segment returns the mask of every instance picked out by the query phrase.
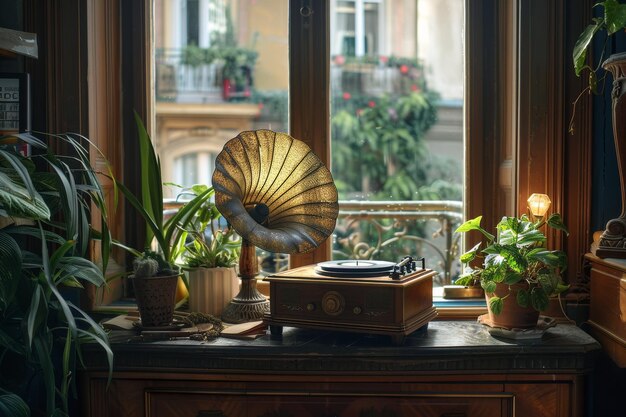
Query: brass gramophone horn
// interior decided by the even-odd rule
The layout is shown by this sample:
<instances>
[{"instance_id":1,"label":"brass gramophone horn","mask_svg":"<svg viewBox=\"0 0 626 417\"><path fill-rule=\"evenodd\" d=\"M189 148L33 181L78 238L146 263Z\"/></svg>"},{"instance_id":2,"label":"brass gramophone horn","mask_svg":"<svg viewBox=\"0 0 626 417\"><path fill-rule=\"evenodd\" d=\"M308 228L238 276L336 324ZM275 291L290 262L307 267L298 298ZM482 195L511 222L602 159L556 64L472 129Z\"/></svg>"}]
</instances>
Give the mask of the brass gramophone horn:
<instances>
[{"instance_id":1,"label":"brass gramophone horn","mask_svg":"<svg viewBox=\"0 0 626 417\"><path fill-rule=\"evenodd\" d=\"M240 260L240 273L242 280L242 291L224 311L224 321L238 322L259 319L270 306L264 297L257 292L253 278L258 274L254 246L276 253L303 253L313 250L333 232L338 214L338 194L330 172L323 163L306 144L284 133L279 133L268 130L245 131L227 142L217 158L212 180L215 191L215 202L219 211L243 239L242 254ZM232 313L233 308L241 310L263 310L259 312L249 311L244 314ZM231 308L232 304L241 305Z\"/></svg>"}]
</instances>

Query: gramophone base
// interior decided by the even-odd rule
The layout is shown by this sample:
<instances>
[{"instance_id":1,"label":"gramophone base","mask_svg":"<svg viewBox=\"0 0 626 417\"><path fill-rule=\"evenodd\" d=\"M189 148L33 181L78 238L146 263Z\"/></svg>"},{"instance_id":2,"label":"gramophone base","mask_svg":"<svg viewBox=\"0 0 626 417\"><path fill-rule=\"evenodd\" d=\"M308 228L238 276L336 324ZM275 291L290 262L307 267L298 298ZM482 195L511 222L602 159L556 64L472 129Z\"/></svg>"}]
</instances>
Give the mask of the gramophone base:
<instances>
[{"instance_id":1,"label":"gramophone base","mask_svg":"<svg viewBox=\"0 0 626 417\"><path fill-rule=\"evenodd\" d=\"M222 321L229 323L240 323L252 321L262 320L264 315L269 312L270 308L269 300L257 290L256 286L257 282L255 278L245 277L241 276L241 289L237 296L232 299L224 309L222 315Z\"/></svg>"},{"instance_id":2,"label":"gramophone base","mask_svg":"<svg viewBox=\"0 0 626 417\"><path fill-rule=\"evenodd\" d=\"M227 323L232 323L234 324L252 321L262 320L265 314L269 312L270 308L269 300L253 302L245 301L238 301L234 299L225 307L222 316L222 320Z\"/></svg>"}]
</instances>

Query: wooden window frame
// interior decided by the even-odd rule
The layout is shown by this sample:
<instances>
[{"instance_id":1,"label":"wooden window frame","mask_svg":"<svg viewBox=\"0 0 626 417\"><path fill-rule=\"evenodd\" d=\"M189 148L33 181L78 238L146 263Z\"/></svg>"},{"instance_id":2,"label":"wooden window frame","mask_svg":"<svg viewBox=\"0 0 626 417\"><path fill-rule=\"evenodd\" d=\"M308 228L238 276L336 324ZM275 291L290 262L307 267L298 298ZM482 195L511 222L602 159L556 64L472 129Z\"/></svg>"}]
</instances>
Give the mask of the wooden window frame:
<instances>
[{"instance_id":1,"label":"wooden window frame","mask_svg":"<svg viewBox=\"0 0 626 417\"><path fill-rule=\"evenodd\" d=\"M590 245L591 177L591 100L586 96L578 103L577 128L572 136L567 129L572 110L570 104L583 88L584 80L574 77L569 56L578 35L590 20L592 1L568 2L564 0L466 0L467 23L473 28L466 36L466 54L471 57L466 74L466 125L467 148L465 213L467 218L483 215L486 227L491 228L502 215L525 211L526 197L532 192L547 192L553 200L554 210L561 212L570 229L569 239L550 235L550 246L567 250L569 256L568 281L581 280L583 257ZM133 188L138 188L139 178L135 162L133 110L137 111L151 128L151 61L150 53L152 0L98 0L55 2L24 1L24 29L40 35L40 59L26 61L25 68L31 75L33 90L33 108L45 109L33 115L33 129L45 131L74 131L85 134L106 151L116 174ZM323 161L329 162L329 2L321 0L298 0L290 2L290 74L300 74L298 81L291 79L291 134L307 142ZM135 246L143 234L136 219L118 214L124 218L119 237ZM321 261L329 257L331 247L327 243L313 253L294 257L293 266Z\"/></svg>"}]
</instances>

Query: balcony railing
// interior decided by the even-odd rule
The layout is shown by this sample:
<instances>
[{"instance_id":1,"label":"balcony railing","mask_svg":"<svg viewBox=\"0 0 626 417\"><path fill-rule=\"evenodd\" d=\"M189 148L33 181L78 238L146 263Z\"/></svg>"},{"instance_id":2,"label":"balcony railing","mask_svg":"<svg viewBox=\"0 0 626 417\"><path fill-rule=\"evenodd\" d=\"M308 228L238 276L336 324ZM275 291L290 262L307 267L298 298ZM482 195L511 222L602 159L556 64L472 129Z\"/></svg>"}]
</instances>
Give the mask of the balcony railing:
<instances>
[{"instance_id":1,"label":"balcony railing","mask_svg":"<svg viewBox=\"0 0 626 417\"><path fill-rule=\"evenodd\" d=\"M213 103L228 100L224 96L225 81L223 76L224 60L217 59L207 64L201 56L191 55L188 49L158 48L155 54L156 80L156 98L160 101L171 101L185 103ZM376 96L387 94L403 94L421 88L422 73L417 61L405 60L397 63L398 59L381 57L370 57L366 60L357 60L353 59L338 66L336 56L330 69L331 83L337 91ZM231 98L248 97L250 86L247 92L231 92ZM250 72L249 83L251 85L253 68L245 69Z\"/></svg>"},{"instance_id":2,"label":"balcony railing","mask_svg":"<svg viewBox=\"0 0 626 417\"><path fill-rule=\"evenodd\" d=\"M155 54L156 80L156 100L185 103L218 103L237 98L247 98L251 93L252 73L253 69L246 66L231 64L229 71L239 71L238 80L228 78L225 71L227 67L224 59L216 58L207 63L201 57L191 56L185 49L159 48ZM203 50L196 48L199 52Z\"/></svg>"},{"instance_id":3,"label":"balcony railing","mask_svg":"<svg viewBox=\"0 0 626 417\"><path fill-rule=\"evenodd\" d=\"M220 73L222 64L216 63L207 64L201 63L193 65L184 63L182 49L158 49L155 56L156 78L156 98L160 101L170 101L194 103L222 102L222 81Z\"/></svg>"},{"instance_id":4,"label":"balcony railing","mask_svg":"<svg viewBox=\"0 0 626 417\"><path fill-rule=\"evenodd\" d=\"M460 272L461 266L459 261L460 235L453 232L462 223L462 203L458 201L339 201L340 210L333 238L332 259L369 259L398 261L406 254L425 258L427 267L440 273L435 279L435 286L450 284ZM282 254L273 254L258 250L262 273L267 275L288 269L288 257Z\"/></svg>"},{"instance_id":5,"label":"balcony railing","mask_svg":"<svg viewBox=\"0 0 626 417\"><path fill-rule=\"evenodd\" d=\"M369 259L397 261L407 254L425 258L427 267L440 273L434 280L437 286L450 284L460 272L459 254L460 250L460 235L453 232L462 222L462 202L458 201L339 201L340 208L336 227L333 236L333 259ZM262 273L268 275L288 268L288 256L281 254L270 254L258 248L258 255ZM166 217L172 215L183 203L169 200L165 202Z\"/></svg>"},{"instance_id":6,"label":"balcony railing","mask_svg":"<svg viewBox=\"0 0 626 417\"><path fill-rule=\"evenodd\" d=\"M462 203L458 201L340 201L340 209L333 244L333 259L377 259L396 261L406 254L426 258L427 267L440 272L439 276L436 280L437 285L450 284L452 280L460 271L460 264L458 260L460 235L454 233L455 228L462 223Z\"/></svg>"}]
</instances>

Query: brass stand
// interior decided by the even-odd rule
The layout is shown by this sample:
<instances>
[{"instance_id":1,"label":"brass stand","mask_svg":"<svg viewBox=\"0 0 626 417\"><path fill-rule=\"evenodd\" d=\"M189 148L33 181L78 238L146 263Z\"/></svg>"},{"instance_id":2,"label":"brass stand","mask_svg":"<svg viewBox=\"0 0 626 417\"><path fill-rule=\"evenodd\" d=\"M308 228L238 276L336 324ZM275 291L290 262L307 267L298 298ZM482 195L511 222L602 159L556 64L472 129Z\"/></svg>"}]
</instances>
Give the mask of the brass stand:
<instances>
[{"instance_id":1,"label":"brass stand","mask_svg":"<svg viewBox=\"0 0 626 417\"><path fill-rule=\"evenodd\" d=\"M626 180L625 176L626 164L626 52L613 55L603 63L603 67L612 73L613 79L612 101L613 131L621 189L622 213L618 218L610 220L606 225L606 229L598 239L594 239L591 249L592 253L601 258L626 258Z\"/></svg>"},{"instance_id":2,"label":"brass stand","mask_svg":"<svg viewBox=\"0 0 626 417\"><path fill-rule=\"evenodd\" d=\"M241 254L239 262L239 275L241 279L241 287L240 291L229 303L225 308L222 314L222 321L229 323L240 323L259 320L263 319L264 314L269 312L269 300L256 289L256 277L258 274L258 263L256 257L256 248L245 239L242 242Z\"/></svg>"}]
</instances>

